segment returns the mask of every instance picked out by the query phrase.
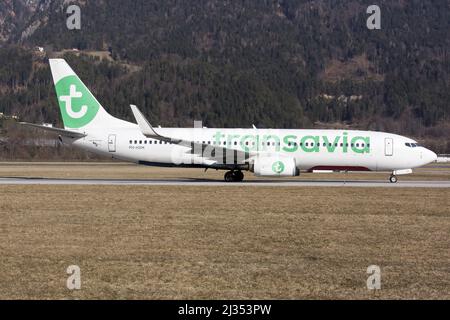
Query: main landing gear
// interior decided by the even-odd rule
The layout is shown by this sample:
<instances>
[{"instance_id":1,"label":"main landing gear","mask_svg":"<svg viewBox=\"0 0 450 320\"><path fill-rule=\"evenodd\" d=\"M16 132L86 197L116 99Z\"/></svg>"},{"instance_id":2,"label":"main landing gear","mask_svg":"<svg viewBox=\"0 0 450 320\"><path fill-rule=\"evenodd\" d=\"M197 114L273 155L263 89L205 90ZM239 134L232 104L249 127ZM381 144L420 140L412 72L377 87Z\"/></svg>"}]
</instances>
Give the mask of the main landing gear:
<instances>
[{"instance_id":1,"label":"main landing gear","mask_svg":"<svg viewBox=\"0 0 450 320\"><path fill-rule=\"evenodd\" d=\"M389 179L390 182L392 183L396 183L398 181L397 177L393 174L392 174Z\"/></svg>"},{"instance_id":2,"label":"main landing gear","mask_svg":"<svg viewBox=\"0 0 450 320\"><path fill-rule=\"evenodd\" d=\"M238 171L230 171L226 172L224 176L224 180L227 182L239 182L243 181L244 177L244 174L240 170Z\"/></svg>"}]
</instances>

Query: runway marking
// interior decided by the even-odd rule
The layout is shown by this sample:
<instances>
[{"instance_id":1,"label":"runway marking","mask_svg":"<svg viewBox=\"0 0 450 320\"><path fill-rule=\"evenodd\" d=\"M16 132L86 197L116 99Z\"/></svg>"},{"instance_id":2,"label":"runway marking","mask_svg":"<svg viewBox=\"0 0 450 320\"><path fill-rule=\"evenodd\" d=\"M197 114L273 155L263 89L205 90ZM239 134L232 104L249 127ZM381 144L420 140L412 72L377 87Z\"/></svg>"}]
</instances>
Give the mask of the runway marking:
<instances>
[{"instance_id":1,"label":"runway marking","mask_svg":"<svg viewBox=\"0 0 450 320\"><path fill-rule=\"evenodd\" d=\"M337 180L304 180L300 181L286 180L249 180L238 183L229 183L218 180L198 179L179 179L173 180L151 179L147 180L141 179L71 179L46 178L32 177L27 178L19 177L5 177L0 179L0 185L107 185L160 186L255 186L302 187L374 187L397 188L450 188L450 181L400 181L396 183L391 183L384 180L355 180L351 181Z\"/></svg>"}]
</instances>

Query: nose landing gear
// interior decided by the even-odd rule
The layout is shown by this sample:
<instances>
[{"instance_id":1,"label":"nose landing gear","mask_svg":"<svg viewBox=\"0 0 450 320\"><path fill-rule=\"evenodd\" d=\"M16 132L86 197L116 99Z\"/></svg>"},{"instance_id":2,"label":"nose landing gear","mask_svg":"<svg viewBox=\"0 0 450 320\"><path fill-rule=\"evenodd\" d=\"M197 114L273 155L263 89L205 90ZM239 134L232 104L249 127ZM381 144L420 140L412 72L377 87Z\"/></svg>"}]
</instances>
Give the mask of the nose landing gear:
<instances>
[{"instance_id":1,"label":"nose landing gear","mask_svg":"<svg viewBox=\"0 0 450 320\"><path fill-rule=\"evenodd\" d=\"M224 180L227 182L239 182L243 181L244 177L244 174L240 170L238 171L230 171L226 172L224 176Z\"/></svg>"},{"instance_id":2,"label":"nose landing gear","mask_svg":"<svg viewBox=\"0 0 450 320\"><path fill-rule=\"evenodd\" d=\"M398 179L394 174L392 174L389 179L389 180L391 183L395 183L399 180Z\"/></svg>"}]
</instances>

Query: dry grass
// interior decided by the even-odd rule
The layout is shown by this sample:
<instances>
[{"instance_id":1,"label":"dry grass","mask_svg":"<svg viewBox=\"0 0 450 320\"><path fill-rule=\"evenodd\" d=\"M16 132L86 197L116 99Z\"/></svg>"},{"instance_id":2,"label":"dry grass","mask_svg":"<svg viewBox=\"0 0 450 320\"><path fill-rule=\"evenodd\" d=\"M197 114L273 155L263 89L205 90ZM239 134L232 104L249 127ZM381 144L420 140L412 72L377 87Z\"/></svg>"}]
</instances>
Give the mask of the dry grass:
<instances>
[{"instance_id":1,"label":"dry grass","mask_svg":"<svg viewBox=\"0 0 450 320\"><path fill-rule=\"evenodd\" d=\"M0 162L0 177L36 177L57 178L124 179L178 179L182 178L199 179L208 179L223 180L224 171L209 170L206 172L201 169L167 168L148 167L125 163L116 162L96 163L64 163L66 162L44 163ZM286 180L387 180L390 174L386 172L338 173L302 173L299 177L282 178ZM399 180L450 180L450 164L434 164L430 166L416 169L412 175L399 176ZM246 173L245 180L252 180L257 179L267 180L267 177L260 178L256 177L251 173Z\"/></svg>"},{"instance_id":2,"label":"dry grass","mask_svg":"<svg viewBox=\"0 0 450 320\"><path fill-rule=\"evenodd\" d=\"M358 299L373 298L450 298L450 253L449 249L450 219L450 189L408 189L255 187L95 186L0 186L0 299L22 298L29 299L43 298L72 299L108 298L153 299L198 298L202 299L261 298L289 299L306 298ZM376 293L366 290L366 269L371 263L382 267L382 290ZM66 267L72 264L80 265L82 274L82 290L73 292L66 289ZM96 169L96 174L109 175L100 164ZM46 174L64 171L49 165ZM82 169L75 173L69 170L74 175L82 175Z\"/></svg>"}]
</instances>

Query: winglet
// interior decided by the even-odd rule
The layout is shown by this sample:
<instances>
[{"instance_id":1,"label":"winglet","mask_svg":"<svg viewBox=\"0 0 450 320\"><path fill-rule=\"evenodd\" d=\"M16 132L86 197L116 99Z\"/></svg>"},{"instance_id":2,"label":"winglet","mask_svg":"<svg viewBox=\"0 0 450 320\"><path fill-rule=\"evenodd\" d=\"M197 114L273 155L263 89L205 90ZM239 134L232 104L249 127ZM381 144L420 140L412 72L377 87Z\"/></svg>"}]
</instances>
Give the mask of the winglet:
<instances>
[{"instance_id":1,"label":"winglet","mask_svg":"<svg viewBox=\"0 0 450 320\"><path fill-rule=\"evenodd\" d=\"M155 131L151 125L136 106L134 105L130 105L132 111L137 123L139 126L141 131L145 136L156 137L160 137L160 135Z\"/></svg>"}]
</instances>

